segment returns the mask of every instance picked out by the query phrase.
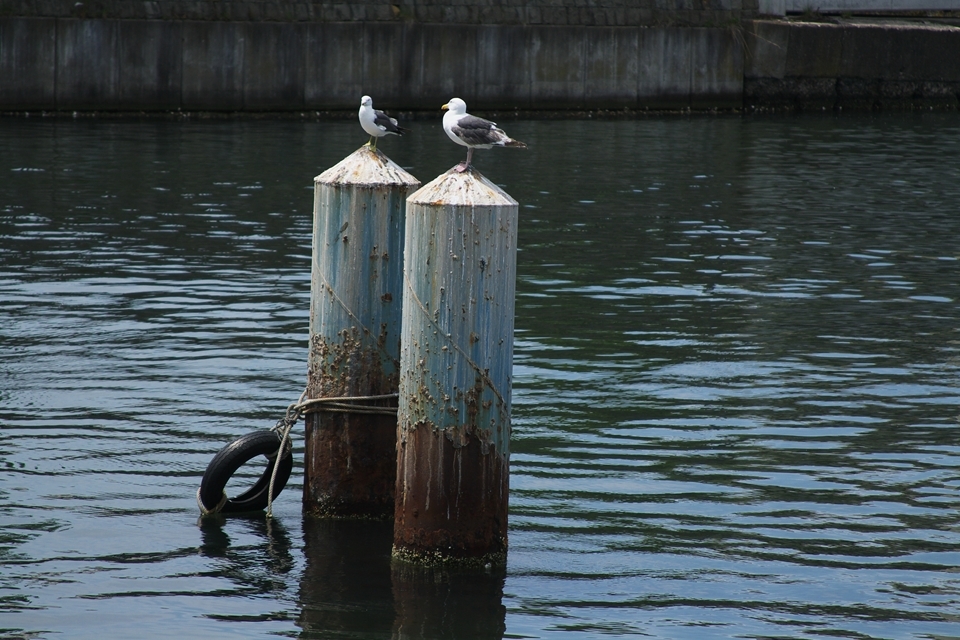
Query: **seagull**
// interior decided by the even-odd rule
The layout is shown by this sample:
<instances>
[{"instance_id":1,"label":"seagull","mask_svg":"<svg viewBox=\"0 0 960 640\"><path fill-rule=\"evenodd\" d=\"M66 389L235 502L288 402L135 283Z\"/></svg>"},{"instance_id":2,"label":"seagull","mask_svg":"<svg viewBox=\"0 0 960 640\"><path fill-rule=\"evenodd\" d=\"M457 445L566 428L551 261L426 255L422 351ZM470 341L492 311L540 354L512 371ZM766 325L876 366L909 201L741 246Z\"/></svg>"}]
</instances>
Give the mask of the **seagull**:
<instances>
[{"instance_id":1,"label":"seagull","mask_svg":"<svg viewBox=\"0 0 960 640\"><path fill-rule=\"evenodd\" d=\"M466 113L466 104L461 98L453 98L446 104L442 105L441 109L448 111L443 117L443 128L447 135L457 144L468 147L467 159L455 167L456 171L462 173L470 167L474 148L488 149L494 146L522 148L526 148L525 144L511 138L493 122Z\"/></svg>"},{"instance_id":2,"label":"seagull","mask_svg":"<svg viewBox=\"0 0 960 640\"><path fill-rule=\"evenodd\" d=\"M358 114L359 120L363 130L371 136L367 144L374 150L376 150L376 139L390 134L401 135L408 130L399 126L397 120L390 117L382 111L374 109L372 104L372 100L370 96L364 95L361 99L361 105Z\"/></svg>"}]
</instances>

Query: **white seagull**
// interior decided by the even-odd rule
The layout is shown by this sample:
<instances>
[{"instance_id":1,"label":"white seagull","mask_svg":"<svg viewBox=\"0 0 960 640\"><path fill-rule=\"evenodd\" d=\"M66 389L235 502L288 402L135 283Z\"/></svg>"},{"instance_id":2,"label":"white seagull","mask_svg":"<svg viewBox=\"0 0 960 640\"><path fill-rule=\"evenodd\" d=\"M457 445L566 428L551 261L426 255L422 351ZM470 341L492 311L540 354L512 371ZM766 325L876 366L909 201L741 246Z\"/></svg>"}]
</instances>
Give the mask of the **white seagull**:
<instances>
[{"instance_id":1,"label":"white seagull","mask_svg":"<svg viewBox=\"0 0 960 640\"><path fill-rule=\"evenodd\" d=\"M457 172L465 172L470 166L474 148L488 149L494 146L522 148L526 148L525 144L511 138L493 122L467 114L465 102L459 98L453 98L440 109L448 111L443 117L443 128L447 135L457 144L468 147L468 151L466 161L461 163L455 168Z\"/></svg>"},{"instance_id":2,"label":"white seagull","mask_svg":"<svg viewBox=\"0 0 960 640\"><path fill-rule=\"evenodd\" d=\"M408 130L399 126L397 120L389 116L382 111L374 109L372 104L372 100L370 96L364 95L361 99L361 104L358 114L359 120L363 130L371 136L367 144L373 149L376 150L376 139L390 134L401 135Z\"/></svg>"}]
</instances>

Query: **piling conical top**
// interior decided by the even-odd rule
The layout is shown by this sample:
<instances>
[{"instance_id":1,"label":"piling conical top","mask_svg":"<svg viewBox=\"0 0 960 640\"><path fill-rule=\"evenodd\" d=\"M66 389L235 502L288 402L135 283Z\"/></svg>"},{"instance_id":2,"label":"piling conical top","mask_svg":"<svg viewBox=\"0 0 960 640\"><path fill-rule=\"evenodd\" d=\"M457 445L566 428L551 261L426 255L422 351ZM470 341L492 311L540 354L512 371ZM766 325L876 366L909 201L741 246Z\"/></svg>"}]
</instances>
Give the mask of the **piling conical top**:
<instances>
[{"instance_id":1,"label":"piling conical top","mask_svg":"<svg viewBox=\"0 0 960 640\"><path fill-rule=\"evenodd\" d=\"M420 181L388 158L385 154L368 146L364 145L335 165L325 171L315 178L315 183L324 184L366 186L374 187L386 185L419 185Z\"/></svg>"},{"instance_id":2,"label":"piling conical top","mask_svg":"<svg viewBox=\"0 0 960 640\"><path fill-rule=\"evenodd\" d=\"M409 196L407 200L408 204L428 205L483 206L517 206L518 202L471 166L462 173L452 169L434 179Z\"/></svg>"}]
</instances>

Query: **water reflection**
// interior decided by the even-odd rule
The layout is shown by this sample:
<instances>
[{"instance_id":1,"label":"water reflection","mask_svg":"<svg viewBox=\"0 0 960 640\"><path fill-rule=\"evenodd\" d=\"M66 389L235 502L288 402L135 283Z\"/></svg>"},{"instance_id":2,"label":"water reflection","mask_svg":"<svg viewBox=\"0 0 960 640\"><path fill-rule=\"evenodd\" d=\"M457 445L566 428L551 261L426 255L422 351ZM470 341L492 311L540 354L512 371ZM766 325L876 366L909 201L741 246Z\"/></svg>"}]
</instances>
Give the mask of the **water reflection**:
<instances>
[{"instance_id":1,"label":"water reflection","mask_svg":"<svg viewBox=\"0 0 960 640\"><path fill-rule=\"evenodd\" d=\"M390 571L392 539L392 522L349 520L331 520L303 517L303 551L305 562L299 588L300 615L297 619L301 638L385 638L390 636L395 616Z\"/></svg>"},{"instance_id":2,"label":"water reflection","mask_svg":"<svg viewBox=\"0 0 960 640\"><path fill-rule=\"evenodd\" d=\"M472 570L443 567L421 567L391 560L392 523L375 521L329 520L306 517L303 521L305 566L300 583L299 597L301 612L297 620L301 638L392 638L399 640L426 638L468 638L479 640L503 638L506 610L502 602L505 574L503 569Z\"/></svg>"},{"instance_id":3,"label":"water reflection","mask_svg":"<svg viewBox=\"0 0 960 640\"><path fill-rule=\"evenodd\" d=\"M296 566L291 536L282 522L276 519L267 519L261 514L233 515L229 519L219 513L199 518L198 523L201 536L200 555L214 560L212 570L218 577L231 583L234 592L252 595L279 595L285 591L288 580L287 576ZM205 613L205 618L226 622L238 623L266 621L276 617L276 613L221 611ZM227 527L228 520L236 538L246 538L242 544L234 542Z\"/></svg>"},{"instance_id":4,"label":"water reflection","mask_svg":"<svg viewBox=\"0 0 960 640\"><path fill-rule=\"evenodd\" d=\"M468 638L476 640L499 640L505 633L506 608L502 603L505 574L504 568L476 569L472 570L437 567L422 567L395 561L392 571L393 593L397 614L393 629L393 640L405 640L439 638Z\"/></svg>"}]
</instances>

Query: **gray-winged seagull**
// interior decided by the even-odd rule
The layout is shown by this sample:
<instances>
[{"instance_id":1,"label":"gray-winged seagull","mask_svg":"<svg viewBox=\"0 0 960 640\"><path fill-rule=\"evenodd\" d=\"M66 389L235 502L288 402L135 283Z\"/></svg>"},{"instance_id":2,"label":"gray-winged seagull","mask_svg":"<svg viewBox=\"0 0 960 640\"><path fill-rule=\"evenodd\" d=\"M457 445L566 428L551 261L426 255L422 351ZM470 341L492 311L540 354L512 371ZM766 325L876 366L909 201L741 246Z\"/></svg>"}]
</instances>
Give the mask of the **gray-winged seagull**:
<instances>
[{"instance_id":1,"label":"gray-winged seagull","mask_svg":"<svg viewBox=\"0 0 960 640\"><path fill-rule=\"evenodd\" d=\"M401 135L408 130L397 125L398 121L379 110L373 108L371 97L364 95L361 99L361 105L359 109L358 115L360 123L365 132L371 136L368 145L375 150L377 138L392 134L397 135Z\"/></svg>"},{"instance_id":2,"label":"gray-winged seagull","mask_svg":"<svg viewBox=\"0 0 960 640\"><path fill-rule=\"evenodd\" d=\"M493 122L467 114L465 102L459 98L453 98L440 109L448 111L443 117L443 128L452 141L460 145L468 147L467 160L457 165L456 171L461 172L466 171L470 166L474 148L488 149L494 146L521 148L526 148L525 144L511 138Z\"/></svg>"}]
</instances>

